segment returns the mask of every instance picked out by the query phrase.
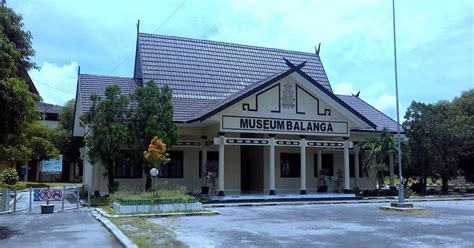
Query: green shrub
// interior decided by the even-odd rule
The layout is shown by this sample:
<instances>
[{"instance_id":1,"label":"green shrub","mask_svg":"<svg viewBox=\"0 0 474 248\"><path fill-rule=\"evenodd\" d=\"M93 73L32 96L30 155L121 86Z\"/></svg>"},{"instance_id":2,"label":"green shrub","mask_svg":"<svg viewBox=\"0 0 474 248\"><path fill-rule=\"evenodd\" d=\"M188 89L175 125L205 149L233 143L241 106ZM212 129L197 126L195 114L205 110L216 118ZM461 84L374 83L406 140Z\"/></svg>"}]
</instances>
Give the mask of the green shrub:
<instances>
[{"instance_id":1,"label":"green shrub","mask_svg":"<svg viewBox=\"0 0 474 248\"><path fill-rule=\"evenodd\" d=\"M109 198L110 197L105 196L103 197L99 197L95 196L97 197L93 197L90 202L90 206L94 207L109 206L111 202Z\"/></svg>"},{"instance_id":2,"label":"green shrub","mask_svg":"<svg viewBox=\"0 0 474 248\"><path fill-rule=\"evenodd\" d=\"M26 188L45 188L50 187L50 185L45 183L26 183Z\"/></svg>"},{"instance_id":3,"label":"green shrub","mask_svg":"<svg viewBox=\"0 0 474 248\"><path fill-rule=\"evenodd\" d=\"M5 169L4 171L0 173L0 179L3 184L13 186L11 185L15 185L20 180L17 172L16 169Z\"/></svg>"}]
</instances>

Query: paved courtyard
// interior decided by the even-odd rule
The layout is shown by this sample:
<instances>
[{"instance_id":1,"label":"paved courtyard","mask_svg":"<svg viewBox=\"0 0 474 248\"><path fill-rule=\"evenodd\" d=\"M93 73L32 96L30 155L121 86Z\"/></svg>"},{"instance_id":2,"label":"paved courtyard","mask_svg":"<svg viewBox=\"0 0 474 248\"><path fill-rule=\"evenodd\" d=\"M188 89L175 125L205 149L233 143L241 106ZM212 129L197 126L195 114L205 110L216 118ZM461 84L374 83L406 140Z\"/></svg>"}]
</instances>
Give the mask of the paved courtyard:
<instances>
[{"instance_id":1,"label":"paved courtyard","mask_svg":"<svg viewBox=\"0 0 474 248\"><path fill-rule=\"evenodd\" d=\"M428 208L429 213L417 214L411 214L381 211L379 206L388 204L354 204L252 207L218 208L214 209L222 214L215 216L198 216L173 219L151 219L152 222L166 226L175 231L175 238L191 247L474 247L474 201L445 201L443 202L428 202L416 203L415 206Z\"/></svg>"},{"instance_id":2,"label":"paved courtyard","mask_svg":"<svg viewBox=\"0 0 474 248\"><path fill-rule=\"evenodd\" d=\"M44 215L34 213L30 214L22 213L4 215L0 215L0 247L82 247L120 247L119 244L103 225L93 218L89 211L82 209L82 210Z\"/></svg>"}]
</instances>

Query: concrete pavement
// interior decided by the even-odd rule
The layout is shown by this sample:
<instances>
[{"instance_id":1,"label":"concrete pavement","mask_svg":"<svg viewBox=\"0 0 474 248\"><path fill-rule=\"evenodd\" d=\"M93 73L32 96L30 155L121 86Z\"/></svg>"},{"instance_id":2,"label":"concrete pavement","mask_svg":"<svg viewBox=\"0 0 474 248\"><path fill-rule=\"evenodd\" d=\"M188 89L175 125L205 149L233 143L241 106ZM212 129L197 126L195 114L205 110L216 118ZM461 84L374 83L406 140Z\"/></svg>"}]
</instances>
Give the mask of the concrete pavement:
<instances>
[{"instance_id":1,"label":"concrete pavement","mask_svg":"<svg viewBox=\"0 0 474 248\"><path fill-rule=\"evenodd\" d=\"M5 215L0 215L0 247L97 247L122 247L105 227L96 220L87 209L44 215L38 214L29 214L21 213Z\"/></svg>"},{"instance_id":2,"label":"concrete pavement","mask_svg":"<svg viewBox=\"0 0 474 248\"><path fill-rule=\"evenodd\" d=\"M231 207L214 209L222 215L212 216L199 216L174 219L150 219L153 223L161 224L175 231L175 238L191 247L341 247L474 247L474 201L438 201L414 203L418 207L423 207L430 211L428 214L410 214L382 211L378 209L383 203L327 205L277 206L257 207Z\"/></svg>"}]
</instances>

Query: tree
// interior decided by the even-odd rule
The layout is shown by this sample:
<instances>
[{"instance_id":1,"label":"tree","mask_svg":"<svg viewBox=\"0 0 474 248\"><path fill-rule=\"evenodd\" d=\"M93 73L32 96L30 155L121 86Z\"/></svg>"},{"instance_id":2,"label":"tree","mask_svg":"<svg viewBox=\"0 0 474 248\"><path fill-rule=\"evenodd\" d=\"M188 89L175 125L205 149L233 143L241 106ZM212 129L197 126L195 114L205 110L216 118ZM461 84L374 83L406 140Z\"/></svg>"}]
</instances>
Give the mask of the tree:
<instances>
[{"instance_id":1,"label":"tree","mask_svg":"<svg viewBox=\"0 0 474 248\"><path fill-rule=\"evenodd\" d=\"M131 111L131 118L130 127L134 137L134 150L136 155L140 157L143 166L145 164L142 154L150 143L154 136L158 136L165 143L167 148L171 148L171 146L177 142L179 136L176 125L173 121L173 106L171 101L172 95L170 87L166 86L159 88L154 81L149 81L144 88L137 88L131 96L134 108ZM151 188L151 178L148 172L144 171L147 177L146 184L146 189ZM147 169L147 166L142 167Z\"/></svg>"},{"instance_id":2,"label":"tree","mask_svg":"<svg viewBox=\"0 0 474 248\"><path fill-rule=\"evenodd\" d=\"M18 135L26 124L38 119L39 115L35 107L35 102L40 100L39 96L36 96L29 92L25 81L27 77L26 73L29 69L36 68L34 63L30 62L30 57L34 55L31 42L31 32L23 30L22 17L18 15L11 9L0 5L0 104L1 108L0 115L0 145L5 145L5 137L11 135Z\"/></svg>"},{"instance_id":3,"label":"tree","mask_svg":"<svg viewBox=\"0 0 474 248\"><path fill-rule=\"evenodd\" d=\"M472 137L471 133L472 131L471 126L469 126L469 119L465 116L451 103L444 101L433 105L431 109L429 127L429 132L433 145L432 155L434 159L435 170L436 176L442 180L442 192L447 194L448 188L448 181L458 176L458 163L462 154L469 142L467 138Z\"/></svg>"},{"instance_id":4,"label":"tree","mask_svg":"<svg viewBox=\"0 0 474 248\"><path fill-rule=\"evenodd\" d=\"M0 160L6 160L10 162L10 166L12 169L15 164L22 164L30 160L34 160L38 161L45 160L50 160L59 156L59 152L54 145L54 140L53 142L54 131L39 122L33 122L33 123L26 125L21 134L17 135L9 135L7 138L7 144L0 146Z\"/></svg>"},{"instance_id":5,"label":"tree","mask_svg":"<svg viewBox=\"0 0 474 248\"><path fill-rule=\"evenodd\" d=\"M473 134L472 115L466 114L462 111L463 107L457 107L455 103L444 101L434 104L426 104L414 102L409 107L405 116L407 120L404 124L405 132L409 141L411 157L407 172L410 172L412 177L420 179L421 187L422 192L426 187L426 179L431 176L434 179L442 179L442 192L447 194L448 186L448 181L458 176L458 164L461 159L463 154L470 150ZM468 102L466 109L470 107Z\"/></svg>"},{"instance_id":6,"label":"tree","mask_svg":"<svg viewBox=\"0 0 474 248\"><path fill-rule=\"evenodd\" d=\"M462 152L458 164L459 169L462 171L467 181L474 182L474 89L468 90L470 91L463 92L461 96L454 99L453 102L454 107L458 109L463 116L467 119L468 126L470 127L468 131L468 135L465 140L466 140L465 148Z\"/></svg>"},{"instance_id":7,"label":"tree","mask_svg":"<svg viewBox=\"0 0 474 248\"><path fill-rule=\"evenodd\" d=\"M59 113L59 124L58 128L54 131L55 135L55 142L56 146L60 151L63 156L65 163L73 162L79 159L80 155L79 148L83 146L82 138L73 136L74 118L75 103L75 99L70 99L66 104Z\"/></svg>"},{"instance_id":8,"label":"tree","mask_svg":"<svg viewBox=\"0 0 474 248\"><path fill-rule=\"evenodd\" d=\"M366 174L373 169L376 171L376 176L378 180L380 188L384 183L384 179L387 173L388 167L388 157L390 153L394 154L396 150L396 144L395 139L388 129L384 128L378 137L371 137L365 140L362 144L362 150L369 152L365 159L363 170Z\"/></svg>"},{"instance_id":9,"label":"tree","mask_svg":"<svg viewBox=\"0 0 474 248\"><path fill-rule=\"evenodd\" d=\"M128 127L128 121L127 117L129 102L129 98L121 94L120 86L112 85L106 88L105 95L105 100L95 94L91 96L92 104L90 110L81 116L81 124L89 130L86 134L86 145L88 149L88 154L92 164L99 162L105 167L105 172L108 178L108 187L109 193L115 192L119 185L115 181L115 162L123 157L123 150L130 149L129 145L131 140L131 136Z\"/></svg>"},{"instance_id":10,"label":"tree","mask_svg":"<svg viewBox=\"0 0 474 248\"><path fill-rule=\"evenodd\" d=\"M32 47L31 39L32 37L30 32L23 30L24 26L22 22L22 17L18 15L11 9L6 7L0 6L0 30L0 82L10 78L24 78L24 72L36 67L34 63L30 61L30 57L34 56L35 52Z\"/></svg>"},{"instance_id":11,"label":"tree","mask_svg":"<svg viewBox=\"0 0 474 248\"><path fill-rule=\"evenodd\" d=\"M160 166L164 163L167 163L171 160L167 157L169 153L166 153L167 147L166 149L166 144L161 141L161 139L156 136L152 139L152 140L147 150L143 152L144 157L145 159L151 166L156 167Z\"/></svg>"},{"instance_id":12,"label":"tree","mask_svg":"<svg viewBox=\"0 0 474 248\"><path fill-rule=\"evenodd\" d=\"M40 97L29 92L26 83L17 78L12 78L4 80L0 80L0 104L1 108L0 115L0 145L5 144L7 135L18 135L27 124L39 119L39 113L36 108L36 102L40 100Z\"/></svg>"},{"instance_id":13,"label":"tree","mask_svg":"<svg viewBox=\"0 0 474 248\"><path fill-rule=\"evenodd\" d=\"M407 144L410 155L410 160L404 163L405 178L411 178L416 180L419 182L417 190L422 194L426 191L427 178L434 175L433 157L432 154L434 145L431 137L429 134L429 127L431 119L428 114L430 106L426 104L413 101L406 111L405 118L406 120L403 124L404 131L407 138L408 139Z\"/></svg>"}]
</instances>

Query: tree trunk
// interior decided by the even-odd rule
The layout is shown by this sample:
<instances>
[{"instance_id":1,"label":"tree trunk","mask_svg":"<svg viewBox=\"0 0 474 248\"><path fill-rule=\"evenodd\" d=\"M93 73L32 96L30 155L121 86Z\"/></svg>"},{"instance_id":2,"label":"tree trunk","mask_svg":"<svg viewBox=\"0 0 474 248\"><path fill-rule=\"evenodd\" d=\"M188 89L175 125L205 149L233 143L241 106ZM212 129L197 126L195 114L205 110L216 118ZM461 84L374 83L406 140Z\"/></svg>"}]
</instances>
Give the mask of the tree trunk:
<instances>
[{"instance_id":1,"label":"tree trunk","mask_svg":"<svg viewBox=\"0 0 474 248\"><path fill-rule=\"evenodd\" d=\"M146 186L146 191L149 191L151 188L151 177L150 173L145 173L146 177L146 181L145 188Z\"/></svg>"},{"instance_id":2,"label":"tree trunk","mask_svg":"<svg viewBox=\"0 0 474 248\"><path fill-rule=\"evenodd\" d=\"M442 176L442 194L448 194L448 178L446 176Z\"/></svg>"},{"instance_id":3,"label":"tree trunk","mask_svg":"<svg viewBox=\"0 0 474 248\"><path fill-rule=\"evenodd\" d=\"M421 194L425 194L426 192L427 178L425 177L421 177L420 180L420 192Z\"/></svg>"},{"instance_id":4,"label":"tree trunk","mask_svg":"<svg viewBox=\"0 0 474 248\"><path fill-rule=\"evenodd\" d=\"M108 171L107 169L108 181L108 186L109 194L111 194L115 192L115 180L114 176L115 160L112 162L112 166L109 166Z\"/></svg>"}]
</instances>

